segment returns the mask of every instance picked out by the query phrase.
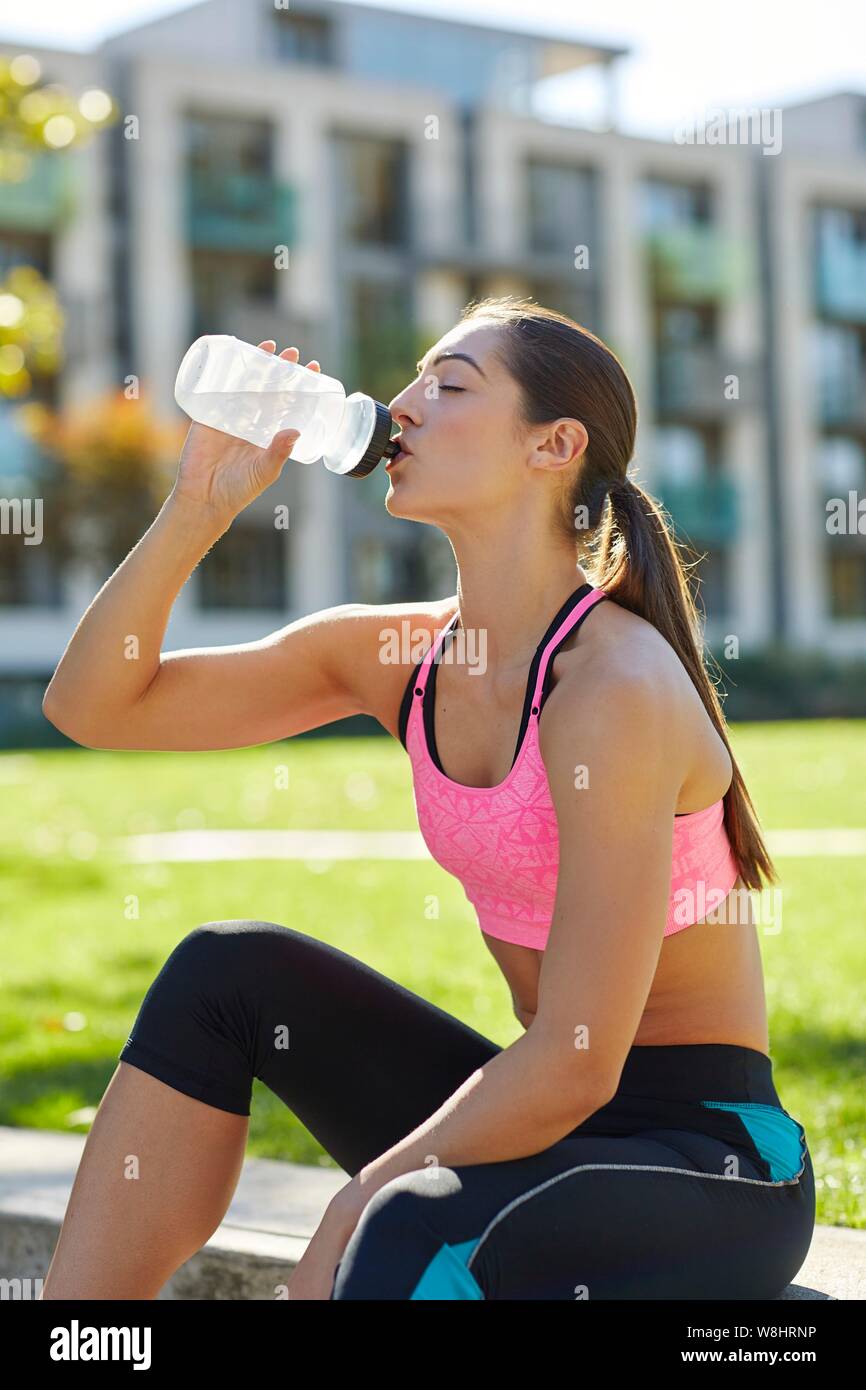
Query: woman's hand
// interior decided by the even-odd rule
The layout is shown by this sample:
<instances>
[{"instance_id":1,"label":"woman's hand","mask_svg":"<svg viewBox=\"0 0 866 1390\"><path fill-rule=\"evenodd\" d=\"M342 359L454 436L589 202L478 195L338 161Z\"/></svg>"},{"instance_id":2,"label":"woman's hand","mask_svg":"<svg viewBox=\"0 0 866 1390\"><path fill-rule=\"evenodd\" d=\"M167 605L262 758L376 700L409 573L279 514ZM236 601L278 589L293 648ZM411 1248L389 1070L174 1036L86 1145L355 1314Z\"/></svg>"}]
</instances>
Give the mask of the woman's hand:
<instances>
[{"instance_id":1,"label":"woman's hand","mask_svg":"<svg viewBox=\"0 0 866 1390\"><path fill-rule=\"evenodd\" d=\"M343 1255L359 1218L360 1208L350 1201L341 1201L345 1188L331 1203L302 1257L290 1276L288 1283L288 1297L292 1300L315 1301L329 1301L333 1288L337 1266Z\"/></svg>"},{"instance_id":2,"label":"woman's hand","mask_svg":"<svg viewBox=\"0 0 866 1390\"><path fill-rule=\"evenodd\" d=\"M300 431L284 430L277 432L268 448L261 448L208 426L193 421L184 443L172 496L183 496L208 509L227 524L242 510L279 477ZM280 357L297 362L298 349L293 346L282 350ZM266 351L275 352L275 340L266 340L257 346ZM312 370L321 371L318 361L314 359L306 365Z\"/></svg>"}]
</instances>

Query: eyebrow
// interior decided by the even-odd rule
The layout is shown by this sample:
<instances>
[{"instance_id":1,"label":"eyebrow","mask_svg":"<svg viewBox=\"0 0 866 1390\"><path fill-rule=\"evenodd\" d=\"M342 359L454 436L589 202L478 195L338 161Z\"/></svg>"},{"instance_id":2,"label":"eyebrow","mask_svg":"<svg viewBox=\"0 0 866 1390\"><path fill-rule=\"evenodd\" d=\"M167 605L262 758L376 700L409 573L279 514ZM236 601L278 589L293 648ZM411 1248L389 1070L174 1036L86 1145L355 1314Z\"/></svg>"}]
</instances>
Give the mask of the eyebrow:
<instances>
[{"instance_id":1,"label":"eyebrow","mask_svg":"<svg viewBox=\"0 0 866 1390\"><path fill-rule=\"evenodd\" d=\"M444 352L435 358L432 364L434 366L447 359L458 359L463 360L471 365L487 380L486 374L475 360L467 354L459 352ZM422 359L416 363L416 370L420 372L422 364Z\"/></svg>"}]
</instances>

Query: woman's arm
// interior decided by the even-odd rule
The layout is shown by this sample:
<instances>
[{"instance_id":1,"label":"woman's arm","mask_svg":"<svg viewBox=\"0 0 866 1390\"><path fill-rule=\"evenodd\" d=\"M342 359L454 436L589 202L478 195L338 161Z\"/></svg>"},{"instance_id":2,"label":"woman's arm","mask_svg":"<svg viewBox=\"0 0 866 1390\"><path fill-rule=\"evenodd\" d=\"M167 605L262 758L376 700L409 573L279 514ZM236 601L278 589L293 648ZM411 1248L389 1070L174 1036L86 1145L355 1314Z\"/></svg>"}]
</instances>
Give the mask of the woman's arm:
<instances>
[{"instance_id":1,"label":"woman's arm","mask_svg":"<svg viewBox=\"0 0 866 1390\"><path fill-rule=\"evenodd\" d=\"M74 632L45 692L42 712L73 740L94 748L184 750L232 748L270 742L359 712L354 685L356 650L371 640L357 605L338 605L297 621L257 642L161 653L166 628L176 597L201 559L231 525L233 518L281 474L298 431L280 430L266 450L203 425L193 423L187 435L174 488L148 530L94 598ZM297 347L281 352L283 358L296 359ZM269 339L258 346L270 353L276 345Z\"/></svg>"},{"instance_id":2,"label":"woman's arm","mask_svg":"<svg viewBox=\"0 0 866 1390\"><path fill-rule=\"evenodd\" d=\"M80 621L42 699L44 715L71 739L91 748L179 751L236 748L268 743L360 712L355 677L375 639L373 628L379 609L366 614L360 605L342 604L302 617L266 637L246 643L160 652L174 599L190 572L221 533L193 503L171 497L140 541L98 593Z\"/></svg>"},{"instance_id":3,"label":"woman's arm","mask_svg":"<svg viewBox=\"0 0 866 1390\"><path fill-rule=\"evenodd\" d=\"M337 1195L335 1219L351 1226L376 1191L400 1174L429 1167L433 1182L437 1167L505 1161L536 1154L564 1137L613 1095L648 996L662 943L670 883L674 808L681 777L671 746L669 704L655 679L618 672L600 682L558 683L547 702L542 751L556 812L560 839L560 867L552 925L540 972L537 1013L526 1034L481 1067L423 1124L359 1172ZM589 787L574 775L578 765L589 768Z\"/></svg>"}]
</instances>

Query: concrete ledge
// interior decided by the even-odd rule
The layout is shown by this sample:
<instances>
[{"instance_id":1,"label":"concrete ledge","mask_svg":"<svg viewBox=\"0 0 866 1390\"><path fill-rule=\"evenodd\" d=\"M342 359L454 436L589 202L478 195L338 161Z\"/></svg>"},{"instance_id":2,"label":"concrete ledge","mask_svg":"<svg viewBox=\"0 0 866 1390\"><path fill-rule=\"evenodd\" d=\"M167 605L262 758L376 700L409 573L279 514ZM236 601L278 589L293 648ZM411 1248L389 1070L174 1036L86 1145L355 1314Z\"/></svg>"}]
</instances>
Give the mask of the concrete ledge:
<instances>
[{"instance_id":1,"label":"concrete ledge","mask_svg":"<svg viewBox=\"0 0 866 1390\"><path fill-rule=\"evenodd\" d=\"M331 1197L347 1182L347 1175L339 1170L248 1157L227 1215L211 1239L175 1273L158 1297L171 1300L274 1300L304 1251ZM87 1135L0 1126L0 1278L21 1281L17 1297L36 1297L40 1284L25 1282L45 1279ZM781 1299L862 1300L866 1295L866 1231L817 1225L809 1256Z\"/></svg>"},{"instance_id":2,"label":"concrete ledge","mask_svg":"<svg viewBox=\"0 0 866 1390\"><path fill-rule=\"evenodd\" d=\"M160 1292L159 1299L275 1299L302 1255L332 1196L349 1180L341 1169L247 1158L233 1200L219 1229L191 1259L181 1266ZM54 1250L87 1135L0 1126L0 1279L44 1279Z\"/></svg>"}]
</instances>

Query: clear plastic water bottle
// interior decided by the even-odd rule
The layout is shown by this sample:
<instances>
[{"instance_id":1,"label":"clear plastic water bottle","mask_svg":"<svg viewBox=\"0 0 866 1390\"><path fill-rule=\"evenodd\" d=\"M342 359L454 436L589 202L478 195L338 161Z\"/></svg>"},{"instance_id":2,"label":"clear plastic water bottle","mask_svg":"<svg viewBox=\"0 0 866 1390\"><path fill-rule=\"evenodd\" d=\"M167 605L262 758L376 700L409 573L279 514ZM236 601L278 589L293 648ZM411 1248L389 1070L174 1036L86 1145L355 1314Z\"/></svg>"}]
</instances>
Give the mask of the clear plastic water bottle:
<instances>
[{"instance_id":1,"label":"clear plastic water bottle","mask_svg":"<svg viewBox=\"0 0 866 1390\"><path fill-rule=\"evenodd\" d=\"M359 477L368 475L384 457L393 457L399 448L389 440L394 423L388 407L359 391L347 397L341 382L227 334L200 336L185 353L175 381L175 400L190 419L267 449L278 430L290 428L301 431L288 457L306 465L322 459L326 467L337 474Z\"/></svg>"}]
</instances>

